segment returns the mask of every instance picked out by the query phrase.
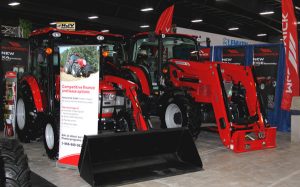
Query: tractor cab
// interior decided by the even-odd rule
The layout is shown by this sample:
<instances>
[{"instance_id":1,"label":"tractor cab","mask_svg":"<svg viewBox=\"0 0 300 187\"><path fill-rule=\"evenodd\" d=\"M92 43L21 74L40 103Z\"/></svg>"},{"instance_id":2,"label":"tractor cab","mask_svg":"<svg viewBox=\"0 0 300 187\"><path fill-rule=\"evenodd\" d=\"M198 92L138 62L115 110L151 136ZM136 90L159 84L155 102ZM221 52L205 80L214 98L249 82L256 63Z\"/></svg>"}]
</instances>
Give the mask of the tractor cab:
<instances>
[{"instance_id":1,"label":"tractor cab","mask_svg":"<svg viewBox=\"0 0 300 187\"><path fill-rule=\"evenodd\" d=\"M163 83L161 78L162 72L162 68L168 63L169 59L176 59L191 60L196 61L199 59L198 52L198 45L195 37L190 36L181 34L172 34L154 35L151 33L141 33L134 36L131 47L131 52L129 57L129 61L133 65L142 68L146 75L148 75L147 79L149 82L150 91L156 92Z\"/></svg>"},{"instance_id":2,"label":"tractor cab","mask_svg":"<svg viewBox=\"0 0 300 187\"><path fill-rule=\"evenodd\" d=\"M101 61L114 64L118 59L113 56L117 56L119 61L124 61L123 36L114 34L103 33L95 31L71 31L59 30L52 28L46 28L33 31L30 37L30 51L29 72L36 80L38 85L41 90L41 95L43 103L37 111L43 112L47 111L53 113L58 106L54 106L59 97L59 83L59 76L63 62L63 69L66 74L70 74L75 77L83 76L87 77L92 73L96 71L99 65L94 63L99 61L100 56L104 56ZM72 51L70 50L65 52L60 55L60 49L63 50L65 46L98 46L102 53L107 55L94 54L93 56L99 59L92 59L85 53L88 53L88 48L84 51ZM118 51L114 51L114 49L118 49ZM101 72L99 76L103 76Z\"/></svg>"}]
</instances>

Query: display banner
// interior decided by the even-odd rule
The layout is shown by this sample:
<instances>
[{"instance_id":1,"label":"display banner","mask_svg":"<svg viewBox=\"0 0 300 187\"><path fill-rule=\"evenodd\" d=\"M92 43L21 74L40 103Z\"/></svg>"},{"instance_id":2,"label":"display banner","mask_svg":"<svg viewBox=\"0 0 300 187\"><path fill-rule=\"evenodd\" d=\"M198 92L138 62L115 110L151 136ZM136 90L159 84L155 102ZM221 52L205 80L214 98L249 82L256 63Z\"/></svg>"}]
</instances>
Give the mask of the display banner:
<instances>
[{"instance_id":1,"label":"display banner","mask_svg":"<svg viewBox=\"0 0 300 187\"><path fill-rule=\"evenodd\" d=\"M256 46L254 47L253 62L256 78L260 92L263 98L263 101L265 105L268 109L272 109L274 108L275 96L275 92L277 77L277 70L279 59L279 47L278 45L276 46Z\"/></svg>"},{"instance_id":2,"label":"display banner","mask_svg":"<svg viewBox=\"0 0 300 187\"><path fill-rule=\"evenodd\" d=\"M59 47L61 67L60 78L60 125L59 158L58 163L64 165L77 166L79 159L83 137L85 135L95 135L98 131L98 108L99 86L99 46L93 46L83 45L81 46L61 46ZM86 73L90 71L90 75Z\"/></svg>"},{"instance_id":3,"label":"display banner","mask_svg":"<svg viewBox=\"0 0 300 187\"><path fill-rule=\"evenodd\" d=\"M2 40L1 45L2 66L0 66L4 69L2 70L4 74L8 71L14 71L19 73L20 74L24 73L26 71L28 64L28 51L29 45L28 40L19 38L4 37Z\"/></svg>"},{"instance_id":4,"label":"display banner","mask_svg":"<svg viewBox=\"0 0 300 187\"><path fill-rule=\"evenodd\" d=\"M224 47L222 53L222 62L226 63L235 64L244 65L246 60L246 54L245 56L246 50L244 47Z\"/></svg>"},{"instance_id":5,"label":"display banner","mask_svg":"<svg viewBox=\"0 0 300 187\"><path fill-rule=\"evenodd\" d=\"M201 61L210 61L210 55L211 49L209 48L201 48L199 51L199 56Z\"/></svg>"},{"instance_id":6,"label":"display banner","mask_svg":"<svg viewBox=\"0 0 300 187\"><path fill-rule=\"evenodd\" d=\"M282 97L281 108L284 110L290 110L291 103L294 96L299 96L299 51L298 47L297 24L297 20L295 16L293 1L291 0L282 0L282 27L283 39L285 50L285 76L283 93Z\"/></svg>"}]
</instances>

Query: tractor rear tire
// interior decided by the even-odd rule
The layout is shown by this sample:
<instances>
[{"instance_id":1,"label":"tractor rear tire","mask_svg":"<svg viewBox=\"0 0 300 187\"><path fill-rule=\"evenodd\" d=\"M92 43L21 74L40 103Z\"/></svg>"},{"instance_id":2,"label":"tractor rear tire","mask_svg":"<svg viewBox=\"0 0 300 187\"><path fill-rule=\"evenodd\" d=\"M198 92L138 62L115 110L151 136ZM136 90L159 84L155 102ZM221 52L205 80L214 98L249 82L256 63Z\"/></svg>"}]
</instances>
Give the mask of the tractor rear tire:
<instances>
[{"instance_id":1,"label":"tractor rear tire","mask_svg":"<svg viewBox=\"0 0 300 187\"><path fill-rule=\"evenodd\" d=\"M0 142L0 186L13 187L29 187L31 186L30 179L30 170L28 164L28 160L27 155L24 154L24 150L22 146L17 140L1 139Z\"/></svg>"},{"instance_id":2,"label":"tractor rear tire","mask_svg":"<svg viewBox=\"0 0 300 187\"><path fill-rule=\"evenodd\" d=\"M32 133L33 129L31 129L33 126L33 116L30 115L30 112L33 111L33 99L29 89L26 85L23 90L19 92L19 96L17 101L16 114L16 130L20 141L25 143L29 143L32 138Z\"/></svg>"},{"instance_id":3,"label":"tractor rear tire","mask_svg":"<svg viewBox=\"0 0 300 187\"><path fill-rule=\"evenodd\" d=\"M196 139L199 134L201 129L201 119L200 108L196 106L196 104L191 101L187 98L183 96L176 96L173 98L171 98L163 105L160 117L161 121L161 127L164 128L173 128L188 127L192 136Z\"/></svg>"},{"instance_id":4,"label":"tractor rear tire","mask_svg":"<svg viewBox=\"0 0 300 187\"><path fill-rule=\"evenodd\" d=\"M71 75L72 73L73 77L79 77L80 75L80 66L76 63L75 62L72 66L71 71Z\"/></svg>"},{"instance_id":5,"label":"tractor rear tire","mask_svg":"<svg viewBox=\"0 0 300 187\"><path fill-rule=\"evenodd\" d=\"M55 119L49 117L47 118L43 127L43 133L44 131L43 137L44 147L47 155L50 159L55 160L58 158L59 146L59 116L57 117L55 117Z\"/></svg>"}]
</instances>

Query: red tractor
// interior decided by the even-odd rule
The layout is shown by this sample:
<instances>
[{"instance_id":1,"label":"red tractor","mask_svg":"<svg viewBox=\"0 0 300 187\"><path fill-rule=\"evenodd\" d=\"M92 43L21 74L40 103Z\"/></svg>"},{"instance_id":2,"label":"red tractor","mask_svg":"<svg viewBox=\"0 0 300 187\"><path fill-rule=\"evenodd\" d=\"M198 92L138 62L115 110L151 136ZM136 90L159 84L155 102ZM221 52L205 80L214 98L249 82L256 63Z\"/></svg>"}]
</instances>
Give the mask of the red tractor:
<instances>
[{"instance_id":1,"label":"red tractor","mask_svg":"<svg viewBox=\"0 0 300 187\"><path fill-rule=\"evenodd\" d=\"M171 33L167 34L140 33L136 35L132 38L129 56L129 64L123 66L134 74L129 80L135 81L143 93L140 97L144 112L147 111L149 116L156 116L160 117L163 128L172 128L185 126L189 128L193 136L196 138L200 131L201 123L213 119L216 123L221 140L226 147L238 152L243 152L253 150L275 147L276 132L276 128L270 127L265 118L264 111L256 90L256 84L250 67L214 62L200 62L198 45L196 37L182 34Z\"/></svg>"},{"instance_id":2,"label":"red tractor","mask_svg":"<svg viewBox=\"0 0 300 187\"><path fill-rule=\"evenodd\" d=\"M93 67L89 64L87 62L84 58L80 57L80 54L76 53L73 53L75 54L71 54L68 58L68 61L65 63L64 68L64 72L68 74L72 73L71 74L75 77L78 77L82 75L82 76L87 77L89 77L90 74L94 72Z\"/></svg>"},{"instance_id":3,"label":"red tractor","mask_svg":"<svg viewBox=\"0 0 300 187\"><path fill-rule=\"evenodd\" d=\"M17 104L17 124L16 126L19 139L24 142L28 142L43 135L44 139L44 145L47 153L50 158L56 158L58 152L59 138L59 120L60 98L60 73L64 71L69 72L71 64L67 66L62 66L63 58L58 51L61 46L68 46L95 45L99 46L99 53L95 55L100 58L100 63L99 68L100 72L99 83L99 114L98 118L99 124L98 128L100 132L109 131L117 132L124 131L144 131L148 129L147 124L142 115L138 100L136 91L137 87L134 83L121 78L117 76L107 75L103 75L103 62L110 56L104 55L111 49L118 48L118 51L110 51L114 54L123 52L123 36L93 31L69 31L59 30L52 28L46 28L33 31L30 37L30 57L29 72L20 79ZM75 54L69 56L69 60L66 64L72 61L71 73L76 65L87 65L86 61ZM80 74L75 71L76 76ZM124 54L118 54L122 57Z\"/></svg>"}]
</instances>

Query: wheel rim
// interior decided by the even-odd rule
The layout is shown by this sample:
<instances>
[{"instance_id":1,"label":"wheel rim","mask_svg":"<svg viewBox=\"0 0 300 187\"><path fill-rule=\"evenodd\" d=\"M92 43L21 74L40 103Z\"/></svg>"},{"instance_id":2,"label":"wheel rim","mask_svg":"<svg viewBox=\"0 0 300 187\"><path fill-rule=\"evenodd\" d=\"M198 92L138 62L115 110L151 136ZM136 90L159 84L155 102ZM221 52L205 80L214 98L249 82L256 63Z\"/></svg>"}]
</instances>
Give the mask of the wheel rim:
<instances>
[{"instance_id":1,"label":"wheel rim","mask_svg":"<svg viewBox=\"0 0 300 187\"><path fill-rule=\"evenodd\" d=\"M178 105L177 105L173 103L169 105L168 106L165 113L165 120L167 128L175 128L182 127L182 113Z\"/></svg>"},{"instance_id":2,"label":"wheel rim","mask_svg":"<svg viewBox=\"0 0 300 187\"><path fill-rule=\"evenodd\" d=\"M17 103L17 113L16 111L17 119L17 124L19 129L22 130L24 129L26 120L26 111L24 102L22 98L20 98Z\"/></svg>"},{"instance_id":3,"label":"wheel rim","mask_svg":"<svg viewBox=\"0 0 300 187\"><path fill-rule=\"evenodd\" d=\"M50 150L52 150L54 146L54 133L52 125L49 123L46 125L45 132L45 138L47 146Z\"/></svg>"}]
</instances>

